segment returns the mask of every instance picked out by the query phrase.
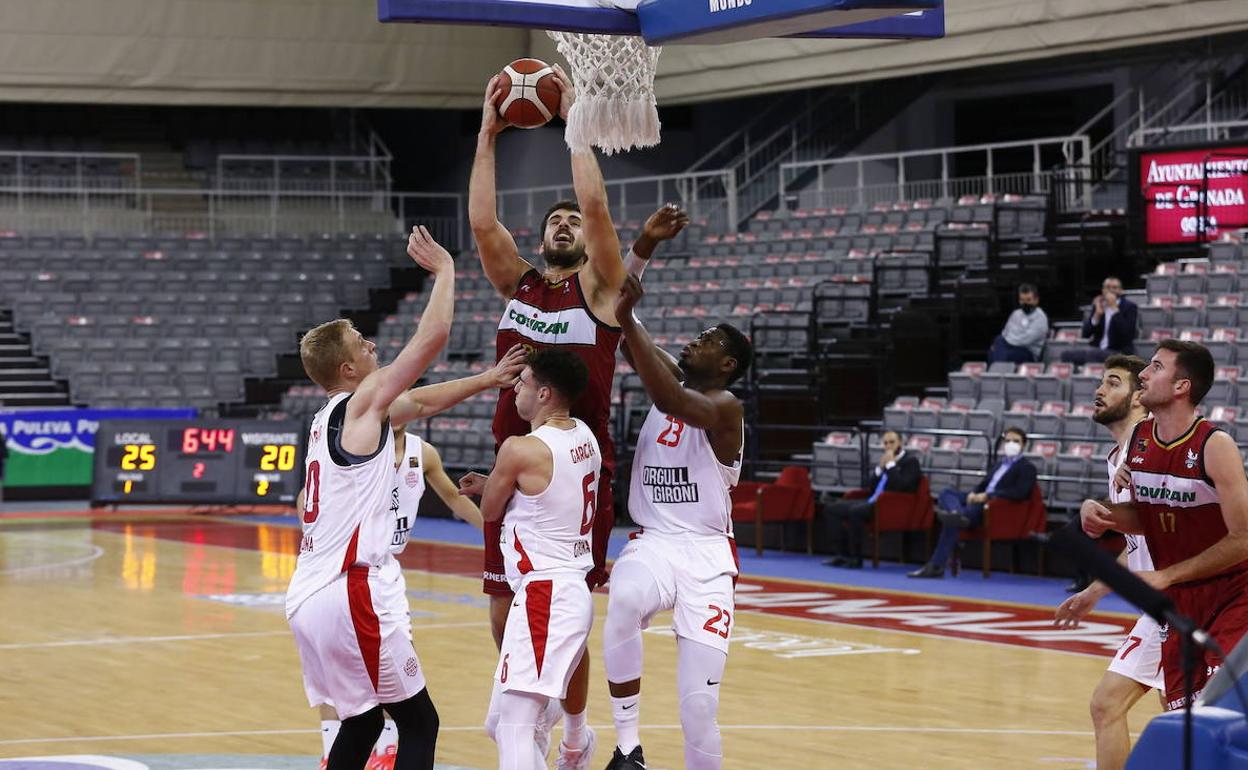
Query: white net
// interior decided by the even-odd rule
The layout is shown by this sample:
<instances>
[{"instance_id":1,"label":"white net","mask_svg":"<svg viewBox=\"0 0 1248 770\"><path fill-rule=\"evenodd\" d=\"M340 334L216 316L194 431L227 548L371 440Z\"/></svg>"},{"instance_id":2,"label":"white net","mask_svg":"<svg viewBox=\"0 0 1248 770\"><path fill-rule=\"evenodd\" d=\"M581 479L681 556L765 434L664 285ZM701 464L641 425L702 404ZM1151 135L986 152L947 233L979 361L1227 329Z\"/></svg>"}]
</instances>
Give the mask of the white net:
<instances>
[{"instance_id":1,"label":"white net","mask_svg":"<svg viewBox=\"0 0 1248 770\"><path fill-rule=\"evenodd\" d=\"M565 137L568 146L575 151L583 151L594 145L607 154L656 145L660 140L660 126L654 92L654 82L661 48L648 46L641 37L604 35L553 31L548 33L556 42L558 50L569 63L576 90L576 99L569 113Z\"/></svg>"}]
</instances>

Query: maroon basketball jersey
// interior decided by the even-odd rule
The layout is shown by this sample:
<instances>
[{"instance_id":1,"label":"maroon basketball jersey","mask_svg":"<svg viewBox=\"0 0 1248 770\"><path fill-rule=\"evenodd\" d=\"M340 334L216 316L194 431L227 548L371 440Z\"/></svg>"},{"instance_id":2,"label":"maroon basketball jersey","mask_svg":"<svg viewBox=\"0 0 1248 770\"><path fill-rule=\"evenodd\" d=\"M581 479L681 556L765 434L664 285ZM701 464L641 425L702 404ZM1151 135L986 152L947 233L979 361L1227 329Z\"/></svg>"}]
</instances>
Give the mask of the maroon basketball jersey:
<instances>
[{"instance_id":1,"label":"maroon basketball jersey","mask_svg":"<svg viewBox=\"0 0 1248 770\"><path fill-rule=\"evenodd\" d=\"M606 325L594 316L586 301L578 273L556 283L548 282L537 269L524 273L497 326L496 341L497 357L501 358L514 344L520 343L530 348L565 346L583 359L589 369L589 386L572 409L572 416L583 420L590 428L599 442L603 465L614 468L614 449L609 427L609 413L617 349L621 336L620 328ZM514 388L500 393L493 425L494 439L500 445L507 437L530 434L531 425L516 412Z\"/></svg>"},{"instance_id":2,"label":"maroon basketball jersey","mask_svg":"<svg viewBox=\"0 0 1248 770\"><path fill-rule=\"evenodd\" d=\"M1150 418L1138 424L1130 440L1127 464L1131 471L1137 513L1156 569L1163 569L1203 552L1227 534L1218 492L1205 472L1204 453L1208 438L1219 429L1203 418L1198 418L1184 434L1170 443L1164 443L1156 436L1154 419ZM1248 569L1248 561L1224 571L1239 572Z\"/></svg>"}]
</instances>

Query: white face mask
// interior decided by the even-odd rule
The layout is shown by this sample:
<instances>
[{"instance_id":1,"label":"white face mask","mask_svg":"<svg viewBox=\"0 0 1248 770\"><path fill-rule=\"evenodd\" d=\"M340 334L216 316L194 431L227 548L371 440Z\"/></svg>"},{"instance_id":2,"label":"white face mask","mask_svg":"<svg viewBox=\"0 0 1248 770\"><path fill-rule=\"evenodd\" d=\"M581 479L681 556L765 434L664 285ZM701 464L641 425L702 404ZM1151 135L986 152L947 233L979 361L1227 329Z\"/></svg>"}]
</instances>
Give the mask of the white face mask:
<instances>
[{"instance_id":1,"label":"white face mask","mask_svg":"<svg viewBox=\"0 0 1248 770\"><path fill-rule=\"evenodd\" d=\"M1003 444L1002 451L1006 457L1017 457L1022 451L1022 444L1016 441L1008 441Z\"/></svg>"}]
</instances>

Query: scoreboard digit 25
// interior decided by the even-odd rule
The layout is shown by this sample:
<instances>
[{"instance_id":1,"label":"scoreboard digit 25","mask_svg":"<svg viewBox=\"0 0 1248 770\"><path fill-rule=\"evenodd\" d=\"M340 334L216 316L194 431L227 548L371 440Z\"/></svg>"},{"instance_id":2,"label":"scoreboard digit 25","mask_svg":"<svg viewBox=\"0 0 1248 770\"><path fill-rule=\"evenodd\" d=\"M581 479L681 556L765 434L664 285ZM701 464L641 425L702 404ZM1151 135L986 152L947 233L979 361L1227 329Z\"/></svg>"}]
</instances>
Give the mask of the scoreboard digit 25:
<instances>
[{"instance_id":1,"label":"scoreboard digit 25","mask_svg":"<svg viewBox=\"0 0 1248 770\"><path fill-rule=\"evenodd\" d=\"M296 421L200 420L104 420L97 431L92 499L101 503L157 503L230 504L292 503L303 483L303 424Z\"/></svg>"}]
</instances>

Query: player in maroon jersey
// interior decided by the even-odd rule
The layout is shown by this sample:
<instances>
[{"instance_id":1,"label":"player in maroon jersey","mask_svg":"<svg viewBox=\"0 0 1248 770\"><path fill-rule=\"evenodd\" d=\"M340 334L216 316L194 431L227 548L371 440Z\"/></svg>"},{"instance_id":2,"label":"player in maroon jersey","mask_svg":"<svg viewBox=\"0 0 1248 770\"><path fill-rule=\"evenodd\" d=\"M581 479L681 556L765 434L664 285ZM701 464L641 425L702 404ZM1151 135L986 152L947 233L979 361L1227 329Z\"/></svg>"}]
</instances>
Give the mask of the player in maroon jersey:
<instances>
[{"instance_id":1,"label":"player in maroon jersey","mask_svg":"<svg viewBox=\"0 0 1248 770\"><path fill-rule=\"evenodd\" d=\"M495 106L500 88L497 76L487 86L469 193L469 219L486 276L507 304L496 333L499 356L517 342L530 347L565 346L579 355L589 367L590 385L572 409L572 415L586 422L599 442L602 462L592 537L593 568L588 577L591 589L606 582L605 555L614 516L612 485L615 457L609 424L610 398L621 331L615 318L614 303L629 270L621 258L619 239L611 219L605 185L594 153L572 152L571 165L576 201L559 201L541 219L541 253L546 266L540 271L520 256L513 237L497 218L495 183L495 138L506 126ZM502 526L496 522L485 525L484 592L491 596L491 628L499 644L513 597L503 574L503 560L497 539ZM677 206L664 206L648 220L629 257L644 264L659 241L676 236L689 220ZM495 443L531 432L531 425L517 415L514 391L502 391L493 424ZM577 693L588 693L588 657L584 657L563 704L572 714ZM563 71L556 67L556 80L562 92L560 114L565 120L575 94Z\"/></svg>"},{"instance_id":2,"label":"player in maroon jersey","mask_svg":"<svg viewBox=\"0 0 1248 770\"><path fill-rule=\"evenodd\" d=\"M1081 520L1086 533L1095 538L1108 529L1145 536L1155 570L1136 574L1174 599L1178 611L1207 631L1225 651L1231 651L1248 629L1248 483L1239 449L1230 436L1196 414L1196 409L1212 385L1215 367L1210 352L1200 344L1169 339L1160 343L1149 365L1140 374L1141 390L1140 403L1154 415L1137 425L1128 444L1128 456L1117 478L1118 487L1133 489L1133 502L1108 505L1089 500L1081 506ZM1180 637L1163 630L1162 664L1165 676L1165 703L1169 710L1185 705ZM1197 697L1222 660L1208 650L1193 676L1193 697Z\"/></svg>"}]
</instances>

